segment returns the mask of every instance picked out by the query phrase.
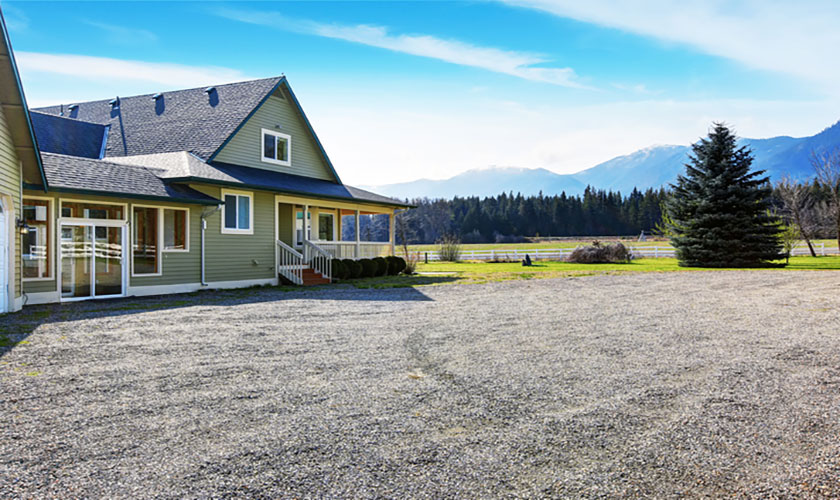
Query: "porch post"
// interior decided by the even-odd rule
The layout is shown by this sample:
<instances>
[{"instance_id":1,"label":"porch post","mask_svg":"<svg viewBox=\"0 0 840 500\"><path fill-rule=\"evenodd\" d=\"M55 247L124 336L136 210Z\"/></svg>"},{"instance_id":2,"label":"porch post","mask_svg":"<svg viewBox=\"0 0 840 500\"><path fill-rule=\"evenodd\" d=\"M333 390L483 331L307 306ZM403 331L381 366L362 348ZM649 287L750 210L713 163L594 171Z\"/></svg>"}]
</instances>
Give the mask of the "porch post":
<instances>
[{"instance_id":1,"label":"porch post","mask_svg":"<svg viewBox=\"0 0 840 500\"><path fill-rule=\"evenodd\" d=\"M360 258L360 212L357 208L355 211L355 258L358 259Z\"/></svg>"},{"instance_id":2,"label":"porch post","mask_svg":"<svg viewBox=\"0 0 840 500\"><path fill-rule=\"evenodd\" d=\"M391 255L395 255L395 218L396 212L392 211L389 215L389 231L390 251Z\"/></svg>"},{"instance_id":3,"label":"porch post","mask_svg":"<svg viewBox=\"0 0 840 500\"><path fill-rule=\"evenodd\" d=\"M302 236L304 241L310 240L308 233L310 228L309 225L309 221L308 217L309 211L309 204L304 205L303 220L303 234Z\"/></svg>"}]
</instances>

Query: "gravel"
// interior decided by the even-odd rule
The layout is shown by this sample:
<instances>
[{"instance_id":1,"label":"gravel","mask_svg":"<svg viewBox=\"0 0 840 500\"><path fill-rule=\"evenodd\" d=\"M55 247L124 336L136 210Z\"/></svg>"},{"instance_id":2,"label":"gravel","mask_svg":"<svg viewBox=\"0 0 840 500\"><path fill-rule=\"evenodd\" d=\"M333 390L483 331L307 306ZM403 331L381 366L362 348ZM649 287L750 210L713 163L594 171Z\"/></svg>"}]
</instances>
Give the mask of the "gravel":
<instances>
[{"instance_id":1,"label":"gravel","mask_svg":"<svg viewBox=\"0 0 840 500\"><path fill-rule=\"evenodd\" d=\"M840 273L756 271L621 275L379 290L332 287L295 292L267 289L29 308L25 313L0 317L0 329L19 344L0 355L0 498L17 497L633 497L838 497L840 486Z\"/></svg>"}]
</instances>

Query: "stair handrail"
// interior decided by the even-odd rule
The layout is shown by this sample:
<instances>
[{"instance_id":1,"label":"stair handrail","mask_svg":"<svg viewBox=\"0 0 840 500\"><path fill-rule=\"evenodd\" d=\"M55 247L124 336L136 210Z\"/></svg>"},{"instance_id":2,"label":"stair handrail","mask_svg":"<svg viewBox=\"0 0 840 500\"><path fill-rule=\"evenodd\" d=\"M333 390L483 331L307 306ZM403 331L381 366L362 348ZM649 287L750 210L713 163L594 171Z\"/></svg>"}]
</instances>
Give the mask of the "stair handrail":
<instances>
[{"instance_id":1,"label":"stair handrail","mask_svg":"<svg viewBox=\"0 0 840 500\"><path fill-rule=\"evenodd\" d=\"M304 261L314 270L319 273L330 282L332 282L331 269L331 263L333 256L328 252L316 244L309 240L304 240Z\"/></svg>"},{"instance_id":2,"label":"stair handrail","mask_svg":"<svg viewBox=\"0 0 840 500\"><path fill-rule=\"evenodd\" d=\"M276 242L278 248L276 265L278 274L283 276L294 284L299 285L303 285L303 270L305 266L305 260L303 255L295 249L278 239Z\"/></svg>"}]
</instances>

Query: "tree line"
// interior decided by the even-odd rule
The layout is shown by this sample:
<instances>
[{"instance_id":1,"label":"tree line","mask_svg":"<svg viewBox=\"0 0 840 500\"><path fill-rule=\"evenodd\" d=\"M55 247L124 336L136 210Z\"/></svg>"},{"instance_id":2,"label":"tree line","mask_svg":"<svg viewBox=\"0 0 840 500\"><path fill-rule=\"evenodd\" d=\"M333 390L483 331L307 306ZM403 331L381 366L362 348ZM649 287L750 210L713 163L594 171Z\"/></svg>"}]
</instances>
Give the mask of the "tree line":
<instances>
[{"instance_id":1,"label":"tree line","mask_svg":"<svg viewBox=\"0 0 840 500\"><path fill-rule=\"evenodd\" d=\"M525 196L521 194L505 193L490 197L456 197L450 200L423 198L409 201L417 207L398 215L397 240L401 242L403 236L411 244L438 242L443 236L455 236L465 243L509 243L521 241L528 237L560 237L583 236L635 235L643 231L651 233L661 220L662 203L667 195L666 189L633 190L629 195L587 187L582 195L545 195Z\"/></svg>"}]
</instances>

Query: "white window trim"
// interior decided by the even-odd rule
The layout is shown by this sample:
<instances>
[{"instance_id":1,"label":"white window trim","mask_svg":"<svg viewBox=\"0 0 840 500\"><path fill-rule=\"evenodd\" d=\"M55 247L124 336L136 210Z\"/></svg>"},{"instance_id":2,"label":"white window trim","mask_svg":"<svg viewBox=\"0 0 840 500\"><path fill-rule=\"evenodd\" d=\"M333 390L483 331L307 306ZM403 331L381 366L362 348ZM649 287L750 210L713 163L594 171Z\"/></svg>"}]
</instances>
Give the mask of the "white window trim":
<instances>
[{"instance_id":1,"label":"white window trim","mask_svg":"<svg viewBox=\"0 0 840 500\"><path fill-rule=\"evenodd\" d=\"M292 150L292 139L290 135L263 128L261 132L260 153L261 161L267 163L283 166L291 166ZM288 160L284 161L264 156L265 150L264 151L265 136L268 135L281 138L287 141L287 153Z\"/></svg>"},{"instance_id":2,"label":"white window trim","mask_svg":"<svg viewBox=\"0 0 840 500\"><path fill-rule=\"evenodd\" d=\"M190 247L190 209L187 208L161 207L165 210L169 210L182 211L186 213L185 218L185 249L167 249L163 240L162 251L166 253L189 253ZM161 212L161 217L163 217L163 212ZM162 224L162 230L164 229Z\"/></svg>"},{"instance_id":3,"label":"white window trim","mask_svg":"<svg viewBox=\"0 0 840 500\"><path fill-rule=\"evenodd\" d=\"M130 261L129 265L131 277L158 277L163 276L163 258L162 254L163 240L164 235L163 230L163 207L154 205L132 204L130 209L132 215L129 221L129 247ZM157 271L154 273L135 273L134 268L133 250L134 246L134 239L133 222L134 224L133 212L135 208L152 208L158 210L158 233L157 256Z\"/></svg>"},{"instance_id":4,"label":"white window trim","mask_svg":"<svg viewBox=\"0 0 840 500\"><path fill-rule=\"evenodd\" d=\"M102 201L86 199L60 198L59 201L58 222L65 222L69 223L76 222L84 223L85 222L96 221L96 225L109 225L109 223L120 223L124 224L128 222L128 215L129 205L125 203L104 202ZM72 217L65 218L61 216L64 202L71 203L85 203L105 205L120 206L123 208L123 219L100 219ZM116 226L120 224L112 224Z\"/></svg>"},{"instance_id":5,"label":"white window trim","mask_svg":"<svg viewBox=\"0 0 840 500\"><path fill-rule=\"evenodd\" d=\"M23 214L23 199L28 199L44 201L48 201L48 223L52 230L48 231L47 240L48 249L53 250L48 253L48 261L47 265L49 269L50 277L26 278L25 276L22 281L27 282L51 281L56 280L55 257L56 249L55 238L56 230L57 222L54 215L55 200L53 198L34 196L24 195L21 201L21 217ZM21 247L21 252L24 250Z\"/></svg>"},{"instance_id":6,"label":"white window trim","mask_svg":"<svg viewBox=\"0 0 840 500\"><path fill-rule=\"evenodd\" d=\"M318 216L319 218L321 215L330 216L332 220L332 240L322 240L324 241L328 241L332 242L337 240L337 226L336 221L337 219L335 211L320 211L319 209ZM320 219L318 222L319 233L318 235L320 238Z\"/></svg>"},{"instance_id":7,"label":"white window trim","mask_svg":"<svg viewBox=\"0 0 840 500\"><path fill-rule=\"evenodd\" d=\"M221 211L220 226L221 234L254 235L254 196L253 192L223 189L221 191L222 208ZM225 213L225 205L224 201L226 195L243 196L250 198L249 207L249 229L233 229L224 227L226 218ZM238 207L238 200L237 202L237 209Z\"/></svg>"}]
</instances>

